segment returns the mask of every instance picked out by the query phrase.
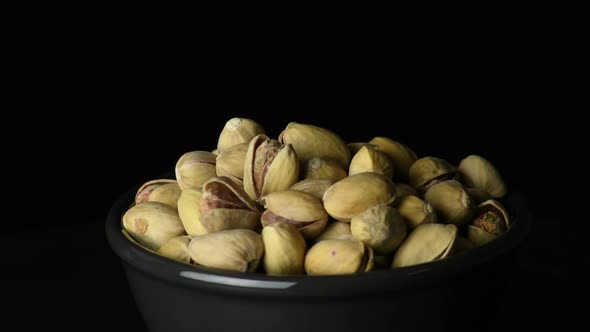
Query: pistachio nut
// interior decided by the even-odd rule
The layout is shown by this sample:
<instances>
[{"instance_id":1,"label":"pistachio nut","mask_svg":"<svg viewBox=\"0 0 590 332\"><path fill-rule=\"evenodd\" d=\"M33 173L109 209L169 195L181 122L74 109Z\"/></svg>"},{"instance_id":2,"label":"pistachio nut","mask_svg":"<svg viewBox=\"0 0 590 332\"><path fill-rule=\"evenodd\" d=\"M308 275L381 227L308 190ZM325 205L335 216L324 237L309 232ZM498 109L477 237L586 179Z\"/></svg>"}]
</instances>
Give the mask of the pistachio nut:
<instances>
[{"instance_id":1,"label":"pistachio nut","mask_svg":"<svg viewBox=\"0 0 590 332\"><path fill-rule=\"evenodd\" d=\"M154 251L158 250L162 245L172 238L185 234L185 231L176 209L166 204L158 202L145 202L141 204L135 205L126 211L122 219L124 228L138 243L147 248Z\"/></svg>"},{"instance_id":2,"label":"pistachio nut","mask_svg":"<svg viewBox=\"0 0 590 332\"><path fill-rule=\"evenodd\" d=\"M331 239L318 242L311 247L306 254L304 266L305 270L308 275L325 275L352 274L370 271L374 268L373 257L373 252L371 248L365 245L360 241L351 238L349 239Z\"/></svg>"},{"instance_id":3,"label":"pistachio nut","mask_svg":"<svg viewBox=\"0 0 590 332\"><path fill-rule=\"evenodd\" d=\"M362 241L366 245L372 248L375 254L380 255L385 255L394 251L402 242L406 235L407 227L403 218L396 209L386 205L379 205L370 208L352 217L350 224L351 235L358 240Z\"/></svg>"},{"instance_id":4,"label":"pistachio nut","mask_svg":"<svg viewBox=\"0 0 590 332\"><path fill-rule=\"evenodd\" d=\"M260 264L264 251L264 247L261 235L251 230L239 229L233 229L231 230L225 230L200 236L194 237L189 244L189 253L191 258L196 264L212 268L229 271L246 272L252 272L256 270Z\"/></svg>"},{"instance_id":5,"label":"pistachio nut","mask_svg":"<svg viewBox=\"0 0 590 332\"><path fill-rule=\"evenodd\" d=\"M259 222L260 214L257 204L247 196L244 190L227 177L215 177L204 183L202 197L200 203L200 214L199 219L204 227L208 230L208 233L232 229L255 229Z\"/></svg>"},{"instance_id":6,"label":"pistachio nut","mask_svg":"<svg viewBox=\"0 0 590 332\"><path fill-rule=\"evenodd\" d=\"M289 189L292 190L302 191L311 194L318 199L322 200L324 194L328 187L332 185L334 182L330 180L326 179L304 179L292 185Z\"/></svg>"},{"instance_id":7,"label":"pistachio nut","mask_svg":"<svg viewBox=\"0 0 590 332\"><path fill-rule=\"evenodd\" d=\"M177 210L185 230L188 235L192 237L206 234L209 232L201 222L200 219L200 208L202 196L202 189L186 189L181 192L178 202Z\"/></svg>"},{"instance_id":8,"label":"pistachio nut","mask_svg":"<svg viewBox=\"0 0 590 332\"><path fill-rule=\"evenodd\" d=\"M460 162L458 169L461 175L462 180L468 188L475 188L485 190L493 198L502 198L507 193L507 188L503 179L498 170L494 167L490 161L478 155L469 155Z\"/></svg>"},{"instance_id":9,"label":"pistachio nut","mask_svg":"<svg viewBox=\"0 0 590 332\"><path fill-rule=\"evenodd\" d=\"M407 146L403 144L386 137L378 137L373 138L369 143L377 146L377 149L385 153L392 160L394 169L394 179L397 181L407 181L410 167L417 159L416 153Z\"/></svg>"},{"instance_id":10,"label":"pistachio nut","mask_svg":"<svg viewBox=\"0 0 590 332\"><path fill-rule=\"evenodd\" d=\"M399 213L403 216L407 223L407 225L410 230L416 228L418 225L426 223L437 223L437 216L430 204L415 196L407 196L402 198L397 208L398 208Z\"/></svg>"},{"instance_id":11,"label":"pistachio nut","mask_svg":"<svg viewBox=\"0 0 590 332\"><path fill-rule=\"evenodd\" d=\"M229 178L239 186L243 186L244 165L248 148L248 143L241 143L228 148L219 154L216 159L216 172L217 176L225 176Z\"/></svg>"},{"instance_id":12,"label":"pistachio nut","mask_svg":"<svg viewBox=\"0 0 590 332\"><path fill-rule=\"evenodd\" d=\"M279 136L279 141L284 144L292 144L293 147L301 163L304 164L309 160L315 157L319 157L325 159L331 159L340 163L343 168L347 169L351 158L351 153L346 143L336 134L330 130L319 127L313 125L290 122Z\"/></svg>"},{"instance_id":13,"label":"pistachio nut","mask_svg":"<svg viewBox=\"0 0 590 332\"><path fill-rule=\"evenodd\" d=\"M156 179L144 183L138 190L135 197L135 203L140 204L147 201L155 201L167 204L173 207L177 207L177 202L180 195L180 188L176 180L168 179Z\"/></svg>"},{"instance_id":14,"label":"pistachio nut","mask_svg":"<svg viewBox=\"0 0 590 332\"><path fill-rule=\"evenodd\" d=\"M416 189L419 194L423 194L427 192L430 187L440 182L452 179L455 177L457 171L455 167L442 159L434 157L424 157L415 161L413 165L410 167L409 174L409 183Z\"/></svg>"},{"instance_id":15,"label":"pistachio nut","mask_svg":"<svg viewBox=\"0 0 590 332\"><path fill-rule=\"evenodd\" d=\"M218 138L217 151L220 153L233 146L243 143L249 143L251 139L260 134L265 134L265 131L262 126L252 119L234 117L226 122Z\"/></svg>"},{"instance_id":16,"label":"pistachio nut","mask_svg":"<svg viewBox=\"0 0 590 332\"><path fill-rule=\"evenodd\" d=\"M263 226L267 226L274 223L287 222L293 224L302 234L305 239L312 240L318 236L325 228L329 217L324 208L321 201L312 195L304 192L292 190L275 191L262 197L261 201L265 209L260 220Z\"/></svg>"},{"instance_id":17,"label":"pistachio nut","mask_svg":"<svg viewBox=\"0 0 590 332\"><path fill-rule=\"evenodd\" d=\"M216 169L215 165L216 155L207 151L192 151L184 154L178 159L175 168L175 173L176 179L181 190L188 189L188 188L195 189L201 188L204 182L215 176L216 176Z\"/></svg>"},{"instance_id":18,"label":"pistachio nut","mask_svg":"<svg viewBox=\"0 0 590 332\"><path fill-rule=\"evenodd\" d=\"M386 177L392 179L394 172L393 163L387 154L370 146L363 146L353 157L350 164L348 174L352 175L365 172L374 172L382 174Z\"/></svg>"},{"instance_id":19,"label":"pistachio nut","mask_svg":"<svg viewBox=\"0 0 590 332\"><path fill-rule=\"evenodd\" d=\"M354 156L362 147L367 146L373 148L377 148L377 146L373 144L371 144L367 142L353 142L347 144L351 153L351 156Z\"/></svg>"},{"instance_id":20,"label":"pistachio nut","mask_svg":"<svg viewBox=\"0 0 590 332\"><path fill-rule=\"evenodd\" d=\"M510 220L508 214L502 205L497 200L488 200L478 205L475 217L468 227L467 231L468 238L477 246L483 245L493 240L498 236L506 232L510 225Z\"/></svg>"},{"instance_id":21,"label":"pistachio nut","mask_svg":"<svg viewBox=\"0 0 590 332\"><path fill-rule=\"evenodd\" d=\"M158 249L157 253L168 258L175 260L179 262L189 264L190 262L190 256L188 252L188 245L191 241L191 237L187 235L176 237L169 240Z\"/></svg>"},{"instance_id":22,"label":"pistachio nut","mask_svg":"<svg viewBox=\"0 0 590 332\"><path fill-rule=\"evenodd\" d=\"M477 203L481 203L488 200L492 198L488 192L482 189L472 188L466 188L466 189L468 193Z\"/></svg>"},{"instance_id":23,"label":"pistachio nut","mask_svg":"<svg viewBox=\"0 0 590 332\"><path fill-rule=\"evenodd\" d=\"M269 193L276 191L285 190L297 182L299 177L299 162L296 154L293 148L290 144L283 145L276 140L271 139L265 135L256 135L249 143L244 166L244 175L243 184L246 192L252 200L256 200Z\"/></svg>"},{"instance_id":24,"label":"pistachio nut","mask_svg":"<svg viewBox=\"0 0 590 332\"><path fill-rule=\"evenodd\" d=\"M395 253L392 262L392 268L402 267L425 263L445 258L452 253L457 235L457 227L452 224L434 224L421 224L411 232Z\"/></svg>"},{"instance_id":25,"label":"pistachio nut","mask_svg":"<svg viewBox=\"0 0 590 332\"><path fill-rule=\"evenodd\" d=\"M329 222L324 230L315 240L315 242L332 239L338 239L349 238L352 236L350 227L350 223L337 221Z\"/></svg>"},{"instance_id":26,"label":"pistachio nut","mask_svg":"<svg viewBox=\"0 0 590 332\"><path fill-rule=\"evenodd\" d=\"M341 221L349 222L352 217L362 212L371 207L383 204L388 205L393 204L396 199L395 192L395 187L392 181L380 173L369 172L354 174L336 182L327 189L323 197L324 207L328 214L334 218Z\"/></svg>"},{"instance_id":27,"label":"pistachio nut","mask_svg":"<svg viewBox=\"0 0 590 332\"><path fill-rule=\"evenodd\" d=\"M298 275L304 273L304 262L306 250L306 244L305 240L297 228L293 224L286 222L280 222L265 226L262 231L262 238L264 245L264 249L263 264L265 272L270 275Z\"/></svg>"},{"instance_id":28,"label":"pistachio nut","mask_svg":"<svg viewBox=\"0 0 590 332\"><path fill-rule=\"evenodd\" d=\"M333 160L315 157L307 161L307 162L304 166L304 173L303 175L305 179L327 179L333 182L338 181L348 176L347 171L337 162Z\"/></svg>"},{"instance_id":29,"label":"pistachio nut","mask_svg":"<svg viewBox=\"0 0 590 332\"><path fill-rule=\"evenodd\" d=\"M477 206L464 187L457 180L449 180L443 182L437 183L428 190L425 195L425 200L431 204L437 215L444 222L455 224L464 224L470 221L476 211Z\"/></svg>"}]
</instances>

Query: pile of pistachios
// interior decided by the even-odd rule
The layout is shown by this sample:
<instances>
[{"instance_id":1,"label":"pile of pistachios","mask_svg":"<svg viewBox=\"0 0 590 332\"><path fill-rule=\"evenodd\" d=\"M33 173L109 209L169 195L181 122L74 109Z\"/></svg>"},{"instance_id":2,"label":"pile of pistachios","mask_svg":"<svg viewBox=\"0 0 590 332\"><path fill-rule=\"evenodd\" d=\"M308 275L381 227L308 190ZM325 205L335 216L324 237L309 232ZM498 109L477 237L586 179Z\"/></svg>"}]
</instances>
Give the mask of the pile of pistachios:
<instances>
[{"instance_id":1,"label":"pile of pistachios","mask_svg":"<svg viewBox=\"0 0 590 332\"><path fill-rule=\"evenodd\" d=\"M276 139L268 137L260 124L248 118L231 118L220 131L217 148L212 151L199 150L186 152L177 159L175 166L175 179L158 179L147 182L140 187L130 207L122 217L123 232L131 242L160 255L187 264L193 264L217 270L264 273L270 275L326 275L359 273L379 269L399 268L439 260L489 243L508 230L510 226L509 216L500 202L508 190L498 170L486 159L477 155L468 155L456 166L441 158L430 156L419 157L408 146L386 137L374 137L368 142L348 143L331 130L313 125L290 122Z\"/></svg>"}]
</instances>

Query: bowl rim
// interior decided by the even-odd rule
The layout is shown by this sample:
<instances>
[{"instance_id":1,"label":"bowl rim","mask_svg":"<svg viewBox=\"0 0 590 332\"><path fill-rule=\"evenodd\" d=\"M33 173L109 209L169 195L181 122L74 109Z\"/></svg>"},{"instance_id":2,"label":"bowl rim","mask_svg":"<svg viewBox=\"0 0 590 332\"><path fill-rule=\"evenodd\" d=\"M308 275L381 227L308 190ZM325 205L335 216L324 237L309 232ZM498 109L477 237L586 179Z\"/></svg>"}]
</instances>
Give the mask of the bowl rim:
<instances>
[{"instance_id":1,"label":"bowl rim","mask_svg":"<svg viewBox=\"0 0 590 332\"><path fill-rule=\"evenodd\" d=\"M508 231L486 245L459 253L441 260L410 266L392 269L378 270L358 274L315 276L304 275L298 276L271 276L260 273L251 273L224 271L200 266L184 264L162 256L129 241L122 232L121 217L128 208L141 184L138 184L120 195L110 209L106 219L105 227L107 242L126 267L130 267L151 277L174 285L207 291L215 291L238 295L305 297L336 297L362 295L387 291L400 291L410 289L457 276L471 269L475 269L512 251L522 245L531 228L531 217L526 200L519 190L511 190L503 201L511 217L511 226ZM170 178L168 175L160 178Z\"/></svg>"}]
</instances>

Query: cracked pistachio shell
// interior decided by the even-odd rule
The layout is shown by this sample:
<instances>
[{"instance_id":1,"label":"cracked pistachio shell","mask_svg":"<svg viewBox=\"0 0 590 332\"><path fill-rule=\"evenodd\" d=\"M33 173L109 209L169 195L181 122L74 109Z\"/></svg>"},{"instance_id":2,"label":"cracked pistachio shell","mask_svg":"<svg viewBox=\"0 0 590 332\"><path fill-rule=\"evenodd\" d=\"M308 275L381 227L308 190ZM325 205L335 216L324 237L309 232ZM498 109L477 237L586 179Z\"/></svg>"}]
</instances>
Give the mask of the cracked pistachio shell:
<instances>
[{"instance_id":1,"label":"cracked pistachio shell","mask_svg":"<svg viewBox=\"0 0 590 332\"><path fill-rule=\"evenodd\" d=\"M212 268L229 271L244 272L253 272L258 268L264 251L264 247L261 235L251 230L239 229L226 230L195 237L189 242L189 253L191 258L196 264Z\"/></svg>"},{"instance_id":2,"label":"cracked pistachio shell","mask_svg":"<svg viewBox=\"0 0 590 332\"><path fill-rule=\"evenodd\" d=\"M352 274L364 272L372 270L374 266L373 261L373 253L372 249L356 239L350 238L348 239L331 239L318 242L311 247L306 254L304 266L305 270L308 275L327 275Z\"/></svg>"},{"instance_id":3,"label":"cracked pistachio shell","mask_svg":"<svg viewBox=\"0 0 590 332\"><path fill-rule=\"evenodd\" d=\"M480 246L492 241L498 236L507 231L510 225L509 222L509 217L503 206L497 200L488 200L478 205L477 213L475 214L475 218L471 221L467 231L468 239L477 246Z\"/></svg>"},{"instance_id":4,"label":"cracked pistachio shell","mask_svg":"<svg viewBox=\"0 0 590 332\"><path fill-rule=\"evenodd\" d=\"M211 152L205 151L192 151L184 154L178 159L175 168L175 173L176 179L181 190L188 189L197 189L202 187L203 183L216 175L215 162L217 156Z\"/></svg>"},{"instance_id":5,"label":"cracked pistachio shell","mask_svg":"<svg viewBox=\"0 0 590 332\"><path fill-rule=\"evenodd\" d=\"M507 188L503 179L498 170L486 159L477 155L469 155L460 162L458 169L461 175L461 179L468 188L476 188L486 191L493 198L502 198L507 193Z\"/></svg>"},{"instance_id":6,"label":"cracked pistachio shell","mask_svg":"<svg viewBox=\"0 0 590 332\"><path fill-rule=\"evenodd\" d=\"M163 203L177 208L177 203L181 190L176 180L168 179L157 179L155 180L149 181L143 184L138 190L135 197L135 203L140 204L147 201L154 201Z\"/></svg>"},{"instance_id":7,"label":"cracked pistachio shell","mask_svg":"<svg viewBox=\"0 0 590 332\"><path fill-rule=\"evenodd\" d=\"M385 255L393 252L402 242L406 235L407 227L403 218L396 209L385 205L379 205L370 208L355 216L351 219L350 226L351 233L354 238L361 241L366 245L372 248L376 255Z\"/></svg>"},{"instance_id":8,"label":"cracked pistachio shell","mask_svg":"<svg viewBox=\"0 0 590 332\"><path fill-rule=\"evenodd\" d=\"M417 154L407 146L403 144L386 137L374 137L369 143L377 146L377 149L387 154L393 163L394 170L393 172L395 180L400 181L407 181L410 167L417 159Z\"/></svg>"},{"instance_id":9,"label":"cracked pistachio shell","mask_svg":"<svg viewBox=\"0 0 590 332\"><path fill-rule=\"evenodd\" d=\"M457 235L457 227L452 224L422 224L412 231L394 254L392 264L392 268L408 266L425 263L444 258L452 253Z\"/></svg>"},{"instance_id":10,"label":"cracked pistachio shell","mask_svg":"<svg viewBox=\"0 0 590 332\"><path fill-rule=\"evenodd\" d=\"M252 139L249 143L244 166L244 175L243 184L246 192L252 200L256 200L269 193L276 191L286 190L298 181L299 177L299 164L298 157L290 144L284 145L275 140L271 139L265 135L258 135Z\"/></svg>"},{"instance_id":11,"label":"cracked pistachio shell","mask_svg":"<svg viewBox=\"0 0 590 332\"><path fill-rule=\"evenodd\" d=\"M350 227L350 223L342 222L338 221L334 221L329 223L324 230L315 240L315 242L332 239L337 239L348 238L352 236Z\"/></svg>"},{"instance_id":12,"label":"cracked pistachio shell","mask_svg":"<svg viewBox=\"0 0 590 332\"><path fill-rule=\"evenodd\" d=\"M428 190L430 186L443 181L448 180L454 177L456 173L456 168L443 159L429 156L416 160L409 170L409 184L415 188L419 193L423 194Z\"/></svg>"},{"instance_id":13,"label":"cracked pistachio shell","mask_svg":"<svg viewBox=\"0 0 590 332\"><path fill-rule=\"evenodd\" d=\"M304 179L327 179L333 182L338 181L348 176L347 171L337 162L333 160L325 159L316 157L307 161L304 167Z\"/></svg>"},{"instance_id":14,"label":"cracked pistachio shell","mask_svg":"<svg viewBox=\"0 0 590 332\"><path fill-rule=\"evenodd\" d=\"M377 146L373 144L371 144L367 142L353 142L347 144L351 153L351 156L354 156L362 147L366 146L372 148L377 148Z\"/></svg>"},{"instance_id":15,"label":"cracked pistachio shell","mask_svg":"<svg viewBox=\"0 0 590 332\"><path fill-rule=\"evenodd\" d=\"M244 165L248 148L248 143L242 143L233 146L225 150L218 155L216 159L216 172L217 176L226 176L240 186L243 186Z\"/></svg>"},{"instance_id":16,"label":"cracked pistachio shell","mask_svg":"<svg viewBox=\"0 0 590 332\"><path fill-rule=\"evenodd\" d=\"M298 182L293 185L288 189L295 190L304 192L308 193L321 200L324 194L328 187L332 185L335 182L327 179L305 179Z\"/></svg>"},{"instance_id":17,"label":"cracked pistachio shell","mask_svg":"<svg viewBox=\"0 0 590 332\"><path fill-rule=\"evenodd\" d=\"M407 223L409 229L415 229L418 225L426 223L437 223L437 216L430 204L415 196L407 196L402 198L398 206L399 213L403 216Z\"/></svg>"},{"instance_id":18,"label":"cracked pistachio shell","mask_svg":"<svg viewBox=\"0 0 590 332\"><path fill-rule=\"evenodd\" d=\"M341 164L347 170L351 158L351 154L347 145L340 136L330 130L319 127L313 125L290 122L279 136L279 141L284 144L291 144L293 147L299 159L303 164L315 157L334 160Z\"/></svg>"},{"instance_id":19,"label":"cracked pistachio shell","mask_svg":"<svg viewBox=\"0 0 590 332\"><path fill-rule=\"evenodd\" d=\"M306 243L303 237L297 228L292 224L285 222L270 224L263 228L262 233L262 238L264 245L264 249L263 264L265 272L270 275L299 275L304 273L304 262L306 250Z\"/></svg>"},{"instance_id":20,"label":"cracked pistachio shell","mask_svg":"<svg viewBox=\"0 0 590 332\"><path fill-rule=\"evenodd\" d=\"M329 217L324 208L321 201L312 195L304 192L291 190L286 190L269 193L261 199L263 205L266 210L262 215L261 220L262 225L266 227L271 224L283 222L287 222L293 224L302 234L305 239L312 240L318 236L325 228Z\"/></svg>"},{"instance_id":21,"label":"cracked pistachio shell","mask_svg":"<svg viewBox=\"0 0 590 332\"><path fill-rule=\"evenodd\" d=\"M144 203L136 205L127 210L123 216L123 227L140 245L154 251L158 250L162 245L172 238L185 234L185 231L176 209L166 204L158 202L144 202Z\"/></svg>"},{"instance_id":22,"label":"cracked pistachio shell","mask_svg":"<svg viewBox=\"0 0 590 332\"><path fill-rule=\"evenodd\" d=\"M382 174L388 178L393 178L394 172L393 164L390 158L383 152L369 146L363 146L353 157L350 164L348 174L352 175L365 172L376 172Z\"/></svg>"},{"instance_id":23,"label":"cracked pistachio shell","mask_svg":"<svg viewBox=\"0 0 590 332\"><path fill-rule=\"evenodd\" d=\"M190 256L188 252L188 245L191 241L191 237L186 235L173 238L168 241L158 249L157 253L165 257L184 263L189 264L190 262Z\"/></svg>"},{"instance_id":24,"label":"cracked pistachio shell","mask_svg":"<svg viewBox=\"0 0 590 332\"><path fill-rule=\"evenodd\" d=\"M395 187L392 181L381 174L372 172L366 172L349 176L335 183L327 189L323 197L324 207L328 214L334 218L341 221L349 222L352 217L362 212L371 207L384 204L387 205L393 204L396 198L395 193Z\"/></svg>"},{"instance_id":25,"label":"cracked pistachio shell","mask_svg":"<svg viewBox=\"0 0 590 332\"><path fill-rule=\"evenodd\" d=\"M265 134L265 131L262 126L255 121L250 119L234 117L227 121L218 138L217 151L220 153L236 145L244 143L249 143L254 136L261 134Z\"/></svg>"},{"instance_id":26,"label":"cracked pistachio shell","mask_svg":"<svg viewBox=\"0 0 590 332\"><path fill-rule=\"evenodd\" d=\"M255 229L259 222L260 214L256 202L250 199L243 189L237 185L230 179L226 177L214 177L203 184L203 192L200 203L200 213L199 220L209 233L225 230L236 229Z\"/></svg>"},{"instance_id":27,"label":"cracked pistachio shell","mask_svg":"<svg viewBox=\"0 0 590 332\"><path fill-rule=\"evenodd\" d=\"M475 203L466 190L457 180L449 180L443 182L437 183L428 190L425 195L425 200L431 204L438 217L444 222L460 225L469 222L475 213L477 208Z\"/></svg>"},{"instance_id":28,"label":"cracked pistachio shell","mask_svg":"<svg viewBox=\"0 0 590 332\"><path fill-rule=\"evenodd\" d=\"M177 207L179 216L182 222L184 228L187 234L192 237L207 234L209 231L203 225L200 220L200 207L202 195L202 189L186 189L181 192Z\"/></svg>"}]
</instances>

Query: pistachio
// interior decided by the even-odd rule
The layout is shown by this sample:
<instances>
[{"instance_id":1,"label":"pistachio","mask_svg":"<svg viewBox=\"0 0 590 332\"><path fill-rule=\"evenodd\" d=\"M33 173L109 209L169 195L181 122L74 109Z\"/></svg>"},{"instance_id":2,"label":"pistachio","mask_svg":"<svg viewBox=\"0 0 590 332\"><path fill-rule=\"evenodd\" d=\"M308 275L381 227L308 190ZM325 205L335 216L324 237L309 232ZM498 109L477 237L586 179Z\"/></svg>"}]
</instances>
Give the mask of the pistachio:
<instances>
[{"instance_id":1,"label":"pistachio","mask_svg":"<svg viewBox=\"0 0 590 332\"><path fill-rule=\"evenodd\" d=\"M196 264L212 268L229 271L246 272L253 272L258 268L264 251L264 246L261 236L253 231L242 229L235 229L231 230L225 230L200 236L194 237L189 244L189 253L191 258Z\"/></svg>"},{"instance_id":2,"label":"pistachio","mask_svg":"<svg viewBox=\"0 0 590 332\"><path fill-rule=\"evenodd\" d=\"M442 159L434 157L424 157L415 161L409 170L409 183L416 189L419 194L423 194L427 192L430 187L440 182L452 179L455 177L457 171L455 167Z\"/></svg>"},{"instance_id":3,"label":"pistachio","mask_svg":"<svg viewBox=\"0 0 590 332\"><path fill-rule=\"evenodd\" d=\"M329 222L324 230L315 240L315 242L332 239L336 239L349 238L352 236L350 227L350 223L337 221Z\"/></svg>"},{"instance_id":4,"label":"pistachio","mask_svg":"<svg viewBox=\"0 0 590 332\"><path fill-rule=\"evenodd\" d=\"M385 205L379 205L370 208L355 216L351 219L350 226L351 233L354 238L361 241L366 245L372 248L377 255L385 255L394 251L402 242L406 235L407 227L403 218L396 209Z\"/></svg>"},{"instance_id":5,"label":"pistachio","mask_svg":"<svg viewBox=\"0 0 590 332\"><path fill-rule=\"evenodd\" d=\"M463 186L457 180L449 180L443 182L437 183L428 190L425 195L425 200L432 205L433 208L439 217L445 222L459 225L468 222L473 216L477 207Z\"/></svg>"},{"instance_id":6,"label":"pistachio","mask_svg":"<svg viewBox=\"0 0 590 332\"><path fill-rule=\"evenodd\" d=\"M369 271L373 269L373 252L371 248L365 245L360 241L352 239L334 239L321 241L313 245L308 251L306 255L304 264L305 270L308 275L325 275L354 274Z\"/></svg>"},{"instance_id":7,"label":"pistachio","mask_svg":"<svg viewBox=\"0 0 590 332\"><path fill-rule=\"evenodd\" d=\"M172 238L177 236L184 235L185 231L176 209L166 204L158 202L145 202L141 204L135 205L126 211L122 219L124 229L141 245L151 250L155 251L166 242Z\"/></svg>"},{"instance_id":8,"label":"pistachio","mask_svg":"<svg viewBox=\"0 0 590 332\"><path fill-rule=\"evenodd\" d=\"M271 139L264 135L258 135L250 141L247 152L244 167L244 178L243 182L245 191L252 200L256 200L265 195L271 192L285 190L297 182L299 177L299 164L297 156L293 148L290 144L282 145L278 141Z\"/></svg>"},{"instance_id":9,"label":"pistachio","mask_svg":"<svg viewBox=\"0 0 590 332\"><path fill-rule=\"evenodd\" d=\"M180 195L180 188L176 180L168 179L156 179L144 183L138 190L135 197L135 203L140 204L147 201L154 201L163 203L177 208L177 202Z\"/></svg>"},{"instance_id":10,"label":"pistachio","mask_svg":"<svg viewBox=\"0 0 590 332\"><path fill-rule=\"evenodd\" d=\"M335 182L340 180L344 178L348 175L346 170L337 162L333 160L326 159L315 157L307 161L305 165L304 170L304 179L326 179Z\"/></svg>"},{"instance_id":11,"label":"pistachio","mask_svg":"<svg viewBox=\"0 0 590 332\"><path fill-rule=\"evenodd\" d=\"M257 135L266 133L262 126L255 121L247 118L242 118L234 117L227 121L219 136L217 146L218 154L229 148L242 143L248 143Z\"/></svg>"},{"instance_id":12,"label":"pistachio","mask_svg":"<svg viewBox=\"0 0 590 332\"><path fill-rule=\"evenodd\" d=\"M248 143L241 143L228 148L219 154L216 159L216 172L217 176L225 176L231 179L235 183L240 186L243 186L244 165L248 148Z\"/></svg>"},{"instance_id":13,"label":"pistachio","mask_svg":"<svg viewBox=\"0 0 590 332\"><path fill-rule=\"evenodd\" d=\"M198 189L186 189L181 192L178 202L177 210L185 230L188 235L192 237L206 234L209 232L201 222L200 219L200 207L202 196L202 190Z\"/></svg>"},{"instance_id":14,"label":"pistachio","mask_svg":"<svg viewBox=\"0 0 590 332\"><path fill-rule=\"evenodd\" d=\"M409 229L415 229L418 225L426 223L437 223L437 216L434 211L430 204L415 196L407 196L402 199L398 206L399 213L403 216L407 223Z\"/></svg>"},{"instance_id":15,"label":"pistachio","mask_svg":"<svg viewBox=\"0 0 590 332\"><path fill-rule=\"evenodd\" d=\"M168 258L175 260L179 262L189 264L190 262L190 256L188 252L188 245L191 240L191 236L184 235L182 236L176 237L169 240L158 249L157 253Z\"/></svg>"},{"instance_id":16,"label":"pistachio","mask_svg":"<svg viewBox=\"0 0 590 332\"><path fill-rule=\"evenodd\" d=\"M503 206L497 200L488 200L478 205L476 216L468 227L468 237L476 246L480 246L492 241L498 236L506 232L510 225L509 217Z\"/></svg>"},{"instance_id":17,"label":"pistachio","mask_svg":"<svg viewBox=\"0 0 590 332\"><path fill-rule=\"evenodd\" d=\"M286 222L270 224L263 228L262 233L262 238L264 245L264 252L263 263L266 273L270 275L296 275L304 273L304 262L306 250L306 243L303 237L299 231L293 224Z\"/></svg>"},{"instance_id":18,"label":"pistachio","mask_svg":"<svg viewBox=\"0 0 590 332\"><path fill-rule=\"evenodd\" d=\"M353 174L335 183L327 189L323 197L324 207L330 216L338 220L348 222L354 216L362 212L371 207L382 204L389 205L395 201L395 187L392 181L381 174L372 172Z\"/></svg>"},{"instance_id":19,"label":"pistachio","mask_svg":"<svg viewBox=\"0 0 590 332\"><path fill-rule=\"evenodd\" d=\"M332 185L334 182L330 180L326 179L305 179L296 183L288 189L293 190L302 191L311 194L318 199L322 200L324 194L328 187Z\"/></svg>"},{"instance_id":20,"label":"pistachio","mask_svg":"<svg viewBox=\"0 0 590 332\"><path fill-rule=\"evenodd\" d=\"M216 155L207 151L192 151L184 154L178 159L175 168L175 173L176 179L181 190L188 189L198 189L202 187L203 183L216 175L215 163Z\"/></svg>"},{"instance_id":21,"label":"pistachio","mask_svg":"<svg viewBox=\"0 0 590 332\"><path fill-rule=\"evenodd\" d=\"M403 144L386 137L375 137L368 143L375 145L379 151L384 152L392 160L394 169L393 173L395 181L407 181L410 167L417 159L416 153L407 146Z\"/></svg>"},{"instance_id":22,"label":"pistachio","mask_svg":"<svg viewBox=\"0 0 590 332\"><path fill-rule=\"evenodd\" d=\"M386 177L392 179L394 172L394 166L387 154L370 146L363 146L352 158L349 168L349 175L365 172L374 172L382 174Z\"/></svg>"},{"instance_id":23,"label":"pistachio","mask_svg":"<svg viewBox=\"0 0 590 332\"><path fill-rule=\"evenodd\" d=\"M477 155L470 155L460 162L458 169L461 175L462 180L468 188L474 188L484 190L493 198L501 198L506 195L507 189L503 179L497 169L486 159Z\"/></svg>"},{"instance_id":24,"label":"pistachio","mask_svg":"<svg viewBox=\"0 0 590 332\"><path fill-rule=\"evenodd\" d=\"M373 148L377 148L377 145L371 144L367 142L353 142L347 144L351 153L351 156L354 156L362 147L367 146Z\"/></svg>"},{"instance_id":25,"label":"pistachio","mask_svg":"<svg viewBox=\"0 0 590 332\"><path fill-rule=\"evenodd\" d=\"M411 232L395 253L393 258L392 265L393 268L415 265L429 262L445 258L452 253L457 235L457 227L452 224L421 224Z\"/></svg>"}]
</instances>

